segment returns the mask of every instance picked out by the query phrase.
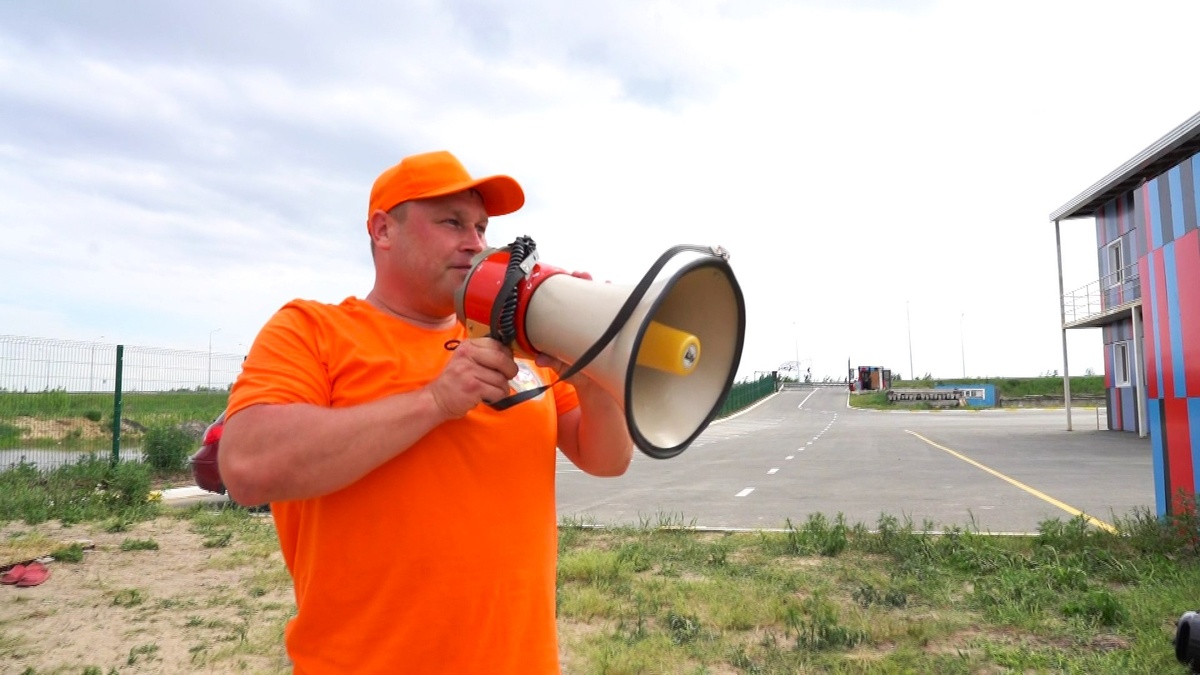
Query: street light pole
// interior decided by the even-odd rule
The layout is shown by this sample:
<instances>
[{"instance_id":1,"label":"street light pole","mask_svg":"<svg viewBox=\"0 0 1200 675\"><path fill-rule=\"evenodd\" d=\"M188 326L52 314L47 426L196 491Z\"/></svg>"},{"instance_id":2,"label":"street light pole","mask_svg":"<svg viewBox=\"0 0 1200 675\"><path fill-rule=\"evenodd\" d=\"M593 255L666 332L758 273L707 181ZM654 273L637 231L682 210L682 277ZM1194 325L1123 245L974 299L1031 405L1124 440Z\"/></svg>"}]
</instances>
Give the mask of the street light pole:
<instances>
[{"instance_id":1,"label":"street light pole","mask_svg":"<svg viewBox=\"0 0 1200 675\"><path fill-rule=\"evenodd\" d=\"M964 380L966 379L965 358L965 339L963 327L963 319L965 316L965 312L960 314L960 352L962 363L962 376Z\"/></svg>"},{"instance_id":2,"label":"street light pole","mask_svg":"<svg viewBox=\"0 0 1200 675\"><path fill-rule=\"evenodd\" d=\"M798 344L798 326L796 322L793 322L793 331L795 355L795 374L796 382L800 383L800 364Z\"/></svg>"},{"instance_id":3,"label":"street light pole","mask_svg":"<svg viewBox=\"0 0 1200 675\"><path fill-rule=\"evenodd\" d=\"M908 338L908 345L910 365L910 376L913 381L919 379L916 374L913 364L912 352L911 331L911 317L908 300L906 303L906 314Z\"/></svg>"},{"instance_id":4,"label":"street light pole","mask_svg":"<svg viewBox=\"0 0 1200 675\"><path fill-rule=\"evenodd\" d=\"M207 379L208 381L207 387L210 392L212 388L211 369L212 347L212 341L213 335L221 330L221 328L213 329L209 334L208 353Z\"/></svg>"}]
</instances>

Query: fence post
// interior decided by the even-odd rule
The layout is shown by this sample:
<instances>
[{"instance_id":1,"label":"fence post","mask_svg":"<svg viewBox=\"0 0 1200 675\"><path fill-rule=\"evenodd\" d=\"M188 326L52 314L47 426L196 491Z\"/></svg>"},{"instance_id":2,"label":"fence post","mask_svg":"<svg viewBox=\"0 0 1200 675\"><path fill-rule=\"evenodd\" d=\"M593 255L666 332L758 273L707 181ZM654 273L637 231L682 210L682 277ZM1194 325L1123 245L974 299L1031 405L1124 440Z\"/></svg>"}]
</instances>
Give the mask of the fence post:
<instances>
[{"instance_id":1,"label":"fence post","mask_svg":"<svg viewBox=\"0 0 1200 675\"><path fill-rule=\"evenodd\" d=\"M124 345L116 345L116 363L112 437L111 464L115 467L120 460L120 449L121 421L123 412L122 385L123 363L123 355Z\"/></svg>"}]
</instances>

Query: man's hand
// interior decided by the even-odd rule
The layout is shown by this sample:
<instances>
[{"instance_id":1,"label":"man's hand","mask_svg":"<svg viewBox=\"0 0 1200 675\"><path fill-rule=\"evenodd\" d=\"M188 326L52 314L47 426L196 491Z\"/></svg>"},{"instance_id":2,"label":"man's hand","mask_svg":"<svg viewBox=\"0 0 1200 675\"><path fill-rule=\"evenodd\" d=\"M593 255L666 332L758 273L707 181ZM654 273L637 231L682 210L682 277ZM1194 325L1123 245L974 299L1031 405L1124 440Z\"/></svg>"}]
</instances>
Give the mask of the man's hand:
<instances>
[{"instance_id":1,"label":"man's hand","mask_svg":"<svg viewBox=\"0 0 1200 675\"><path fill-rule=\"evenodd\" d=\"M459 344L443 371L428 387L437 405L449 419L460 419L481 402L498 401L509 394L509 381L517 375L518 369L510 349L493 339L484 337L464 341Z\"/></svg>"}]
</instances>

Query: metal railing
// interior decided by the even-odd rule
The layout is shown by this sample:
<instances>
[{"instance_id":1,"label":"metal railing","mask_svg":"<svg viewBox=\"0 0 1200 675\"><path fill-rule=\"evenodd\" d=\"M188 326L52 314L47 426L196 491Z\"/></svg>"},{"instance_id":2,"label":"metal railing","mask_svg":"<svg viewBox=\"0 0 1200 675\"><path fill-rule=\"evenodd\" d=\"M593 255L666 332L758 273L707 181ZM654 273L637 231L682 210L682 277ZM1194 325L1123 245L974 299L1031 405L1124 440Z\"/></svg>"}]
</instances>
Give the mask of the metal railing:
<instances>
[{"instance_id":1,"label":"metal railing","mask_svg":"<svg viewBox=\"0 0 1200 675\"><path fill-rule=\"evenodd\" d=\"M190 446L227 404L229 387L240 372L243 355L0 335L0 471L22 462L46 469L72 463L87 455L105 454L115 461L142 461L144 439L158 429L166 428L186 432Z\"/></svg>"},{"instance_id":2,"label":"metal railing","mask_svg":"<svg viewBox=\"0 0 1200 675\"><path fill-rule=\"evenodd\" d=\"M1068 325L1087 320L1142 299L1137 264L1128 266L1063 295L1064 311L1064 323Z\"/></svg>"},{"instance_id":3,"label":"metal railing","mask_svg":"<svg viewBox=\"0 0 1200 675\"><path fill-rule=\"evenodd\" d=\"M725 417L744 408L776 392L779 385L777 378L773 375L767 374L761 376L756 380L748 381L734 384L731 389L718 413L717 418Z\"/></svg>"}]
</instances>

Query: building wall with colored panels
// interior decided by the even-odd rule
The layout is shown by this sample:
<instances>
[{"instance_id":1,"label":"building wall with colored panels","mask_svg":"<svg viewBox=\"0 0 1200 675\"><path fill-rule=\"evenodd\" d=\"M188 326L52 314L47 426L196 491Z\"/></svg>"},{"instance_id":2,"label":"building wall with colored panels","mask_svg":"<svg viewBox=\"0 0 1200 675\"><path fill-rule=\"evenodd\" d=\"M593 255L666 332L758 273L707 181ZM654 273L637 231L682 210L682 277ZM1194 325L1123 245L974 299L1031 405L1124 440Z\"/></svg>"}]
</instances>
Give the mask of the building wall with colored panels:
<instances>
[{"instance_id":1,"label":"building wall with colored panels","mask_svg":"<svg viewBox=\"0 0 1200 675\"><path fill-rule=\"evenodd\" d=\"M1133 336L1132 319L1127 319L1101 327L1104 349L1106 401L1108 428L1112 430L1136 432L1136 388L1141 378L1138 368L1134 367ZM1128 361L1128 382L1119 383L1114 373L1118 370L1116 344L1124 344Z\"/></svg>"},{"instance_id":2,"label":"building wall with colored panels","mask_svg":"<svg viewBox=\"0 0 1200 675\"><path fill-rule=\"evenodd\" d=\"M1102 308L1106 310L1140 298L1140 287L1136 273L1136 263L1146 252L1144 238L1137 235L1144 230L1141 213L1136 207L1135 194L1130 192L1106 204L1096 215L1098 268L1100 272ZM1114 265L1109 245L1120 247L1123 267L1118 270ZM1115 276L1124 270L1127 276L1122 279Z\"/></svg>"},{"instance_id":3,"label":"building wall with colored panels","mask_svg":"<svg viewBox=\"0 0 1200 675\"><path fill-rule=\"evenodd\" d=\"M1133 191L1134 208L1142 225L1138 230L1145 253L1137 259L1141 287L1147 403L1147 421L1153 456L1158 513L1175 512L1182 504L1177 501L1182 493L1189 502L1200 484L1200 231L1196 228L1200 218L1197 209L1200 204L1200 162L1195 155Z\"/></svg>"}]
</instances>

